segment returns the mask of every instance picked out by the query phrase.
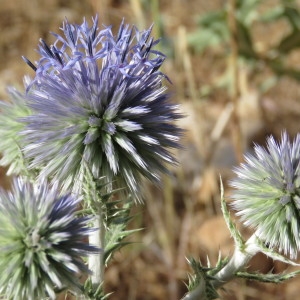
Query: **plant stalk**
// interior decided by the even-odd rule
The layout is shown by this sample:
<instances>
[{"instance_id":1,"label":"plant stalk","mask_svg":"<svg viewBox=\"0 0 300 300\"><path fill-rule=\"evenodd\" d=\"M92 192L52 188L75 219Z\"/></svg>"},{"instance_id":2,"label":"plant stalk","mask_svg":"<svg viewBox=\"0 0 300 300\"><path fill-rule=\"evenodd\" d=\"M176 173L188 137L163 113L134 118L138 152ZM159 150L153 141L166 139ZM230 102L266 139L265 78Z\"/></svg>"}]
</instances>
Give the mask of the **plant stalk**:
<instances>
[{"instance_id":1,"label":"plant stalk","mask_svg":"<svg viewBox=\"0 0 300 300\"><path fill-rule=\"evenodd\" d=\"M215 288L219 288L234 278L236 273L244 268L248 264L250 260L255 254L259 252L260 249L256 242L256 236L252 235L246 243L243 248L236 247L233 255L228 263L215 275L214 274L214 279L212 283ZM206 293L206 284L203 280L194 290L186 294L181 300L207 300Z\"/></svg>"},{"instance_id":2,"label":"plant stalk","mask_svg":"<svg viewBox=\"0 0 300 300\"><path fill-rule=\"evenodd\" d=\"M94 245L100 248L102 250L96 254L90 255L88 263L89 269L93 272L91 276L92 283L95 288L99 287L104 281L104 274L105 264L104 260L105 238L105 229L103 217L103 214L100 203L98 209L98 214L94 218L94 222L93 227L97 229L90 233L89 240L90 244Z\"/></svg>"},{"instance_id":3,"label":"plant stalk","mask_svg":"<svg viewBox=\"0 0 300 300\"><path fill-rule=\"evenodd\" d=\"M240 121L238 110L238 105L240 93L239 85L239 81L238 48L238 31L236 17L236 8L237 4L236 0L228 0L228 25L230 33L230 42L231 54L230 61L232 73L231 80L231 100L233 104L232 125L232 137L238 162L243 162L243 140Z\"/></svg>"},{"instance_id":4,"label":"plant stalk","mask_svg":"<svg viewBox=\"0 0 300 300\"><path fill-rule=\"evenodd\" d=\"M228 263L215 275L214 276L215 280L213 281L213 285L216 289L217 288L223 285L227 282L234 278L236 273L244 268L249 262L252 257L259 252L260 249L256 243L256 236L252 235L246 243L244 248L242 249L236 247L233 255Z\"/></svg>"}]
</instances>

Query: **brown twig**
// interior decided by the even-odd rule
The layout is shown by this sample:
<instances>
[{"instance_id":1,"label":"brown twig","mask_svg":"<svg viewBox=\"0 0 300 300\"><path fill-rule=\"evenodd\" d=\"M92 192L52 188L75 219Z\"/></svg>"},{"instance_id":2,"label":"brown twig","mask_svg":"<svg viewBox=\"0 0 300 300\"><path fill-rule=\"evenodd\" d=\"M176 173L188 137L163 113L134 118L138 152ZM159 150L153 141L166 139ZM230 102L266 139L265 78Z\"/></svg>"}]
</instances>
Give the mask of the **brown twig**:
<instances>
[{"instance_id":1,"label":"brown twig","mask_svg":"<svg viewBox=\"0 0 300 300\"><path fill-rule=\"evenodd\" d=\"M228 0L228 23L230 34L230 44L231 52L230 61L232 73L231 80L231 102L233 103L232 124L232 130L231 130L233 142L238 162L243 162L243 139L238 111L239 92L239 83L238 79L239 77L238 54L238 35L236 17L236 0Z\"/></svg>"}]
</instances>

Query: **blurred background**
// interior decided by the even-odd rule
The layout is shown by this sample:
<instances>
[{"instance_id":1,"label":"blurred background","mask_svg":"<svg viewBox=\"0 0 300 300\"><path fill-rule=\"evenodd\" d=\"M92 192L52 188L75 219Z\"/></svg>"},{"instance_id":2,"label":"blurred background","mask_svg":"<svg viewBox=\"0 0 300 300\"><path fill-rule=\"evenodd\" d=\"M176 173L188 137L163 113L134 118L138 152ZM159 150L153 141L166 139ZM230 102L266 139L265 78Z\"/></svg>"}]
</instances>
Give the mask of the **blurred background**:
<instances>
[{"instance_id":1,"label":"blurred background","mask_svg":"<svg viewBox=\"0 0 300 300\"><path fill-rule=\"evenodd\" d=\"M179 124L187 130L183 140L185 149L177 152L179 167L172 169L173 176L164 178L161 190L145 183L145 204L135 206L134 211L136 217L131 224L132 228L142 227L144 229L130 238L133 244L124 248L116 254L106 273L106 292L113 292L110 299L146 300L179 299L186 293L187 274L191 271L185 259L191 256L205 264L208 256L212 264L216 262L219 250L224 257L233 252L233 242L223 220L220 209L219 174L224 182L226 197L231 193L226 184L233 177L232 168L242 160L243 153L252 149L254 143L264 144L266 136L273 134L278 138L284 129L293 137L299 131L300 99L300 1L284 0L171 0L0 0L0 99L7 99L6 86L13 85L22 90L22 80L25 73L33 76L33 72L21 59L22 54L32 61L38 60L36 50L40 37L50 44L55 40L49 32L58 32L63 20L67 18L71 22L81 23L84 16L89 21L98 12L101 24L112 25L115 33L123 18L140 29L148 28L154 22L153 36L162 39L157 48L167 55L163 70L173 82L168 88L173 94L173 100L181 105L181 110L187 116ZM242 300L269 299L298 299L300 277L283 284L260 284L243 280L236 280L226 285L220 293L222 299ZM257 255L251 263L251 271L280 273L288 267L282 263L273 262L261 255ZM1 184L8 187L9 179L5 177L5 170L1 169ZM242 229L246 237L250 233Z\"/></svg>"}]
</instances>

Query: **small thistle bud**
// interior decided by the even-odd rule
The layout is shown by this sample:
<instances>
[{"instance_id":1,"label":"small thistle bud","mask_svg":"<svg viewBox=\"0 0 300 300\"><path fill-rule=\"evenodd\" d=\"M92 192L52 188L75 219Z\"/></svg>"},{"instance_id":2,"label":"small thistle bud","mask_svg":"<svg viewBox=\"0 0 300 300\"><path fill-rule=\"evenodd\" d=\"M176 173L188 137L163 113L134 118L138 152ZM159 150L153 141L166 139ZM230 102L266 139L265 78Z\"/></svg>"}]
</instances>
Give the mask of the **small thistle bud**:
<instances>
[{"instance_id":1,"label":"small thistle bud","mask_svg":"<svg viewBox=\"0 0 300 300\"><path fill-rule=\"evenodd\" d=\"M178 106L171 103L163 81L166 77L159 69L165 58L162 53L152 48L159 42L150 37L151 28L141 32L122 23L117 36L113 35L109 26L99 31L97 17L90 28L85 20L81 25L72 25L65 21L63 28L64 37L55 34L57 39L51 47L42 40L39 51L41 58L36 67L36 76L25 96L33 115L24 119L27 128L22 132L26 145L24 149L26 157L31 159L31 167L41 169L41 176L64 182L65 187L71 186L74 182L78 185L82 176L82 166L88 166L95 178L105 177L108 182L116 181L128 187L135 196L139 196L139 184L142 176L158 183L160 173L168 172L164 164L176 162L169 149L179 148L179 137L182 131L173 123L182 116L177 112Z\"/></svg>"},{"instance_id":2,"label":"small thistle bud","mask_svg":"<svg viewBox=\"0 0 300 300\"><path fill-rule=\"evenodd\" d=\"M19 132L25 128L25 124L20 122L20 118L30 115L30 111L25 102L23 95L18 92L13 88L9 88L8 90L11 100L12 101L0 101L0 134L1 138L0 147L0 152L2 156L0 161L0 165L5 167L9 167L7 173L9 175L14 174L16 175L23 174L27 171L26 168L24 158L21 150L23 146Z\"/></svg>"},{"instance_id":3,"label":"small thistle bud","mask_svg":"<svg viewBox=\"0 0 300 300\"><path fill-rule=\"evenodd\" d=\"M231 186L235 188L232 193L233 207L241 218L245 225L256 229L255 234L271 248L274 248L293 258L297 258L297 254L300 249L300 137L298 134L292 144L290 142L287 133L283 132L280 144L276 143L273 137L269 137L267 141L267 149L257 145L255 147L255 155L245 155L246 162L236 169L237 178L231 182Z\"/></svg>"},{"instance_id":4,"label":"small thistle bud","mask_svg":"<svg viewBox=\"0 0 300 300\"><path fill-rule=\"evenodd\" d=\"M88 218L76 217L76 211L79 200L70 195L60 196L55 186L50 189L45 182L41 182L38 187L19 179L14 179L13 186L11 193L0 189L0 294L10 299L18 300L23 299L43 299L47 297L54 299L56 289L68 288L74 291L79 291L80 286L77 278L79 273L89 271L80 258L98 250L97 248L89 245L84 240L92 228L87 227Z\"/></svg>"}]
</instances>

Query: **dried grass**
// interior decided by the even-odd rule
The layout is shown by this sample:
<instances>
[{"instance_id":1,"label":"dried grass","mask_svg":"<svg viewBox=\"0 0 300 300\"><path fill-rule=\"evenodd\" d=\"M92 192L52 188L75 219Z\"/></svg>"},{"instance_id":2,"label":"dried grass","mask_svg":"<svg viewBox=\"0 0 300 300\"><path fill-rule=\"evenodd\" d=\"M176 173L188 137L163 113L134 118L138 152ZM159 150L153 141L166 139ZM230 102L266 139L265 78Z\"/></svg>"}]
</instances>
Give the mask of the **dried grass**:
<instances>
[{"instance_id":1,"label":"dried grass","mask_svg":"<svg viewBox=\"0 0 300 300\"><path fill-rule=\"evenodd\" d=\"M169 74L174 84L170 88L174 93L174 101L181 103L188 117L181 124L188 130L184 142L186 149L177 153L182 166L173 170L174 178L164 178L163 190L158 190L148 184L146 191L146 206L134 208L139 212L139 216L132 225L144 227L143 231L132 237L137 243L128 247L117 254L107 273L106 290L115 292L110 299L146 300L163 299L179 299L185 292L184 282L188 269L184 257L191 255L206 260L207 253L214 261L220 248L225 256L231 253L231 241L226 228L220 217L218 183L219 172L225 181L232 176L231 169L236 160L226 123L219 129L217 137L211 131L222 123L220 119L226 112L227 95L221 92L210 98L200 100L200 89L202 85L211 83L219 76L224 67L223 62L215 61L211 53L198 55L190 51L186 43L186 34L196 27L194 20L199 14L218 7L223 1L186 1L180 0L166 1L154 1L147 11L142 9L141 1L102 0L20 0L8 1L0 0L0 97L6 99L5 87L10 84L21 85L23 75L32 72L21 60L21 54L33 60L38 59L34 50L40 37L51 43L52 39L48 31L56 31L65 17L70 21L81 22L84 16L89 17L99 13L101 20L104 24L118 25L123 17L142 28L155 21L154 34L158 37L164 30L172 53L165 64L165 72ZM242 131L247 148L253 141L261 142L267 133L280 133L284 126L292 135L299 130L299 86L289 79L285 79L262 99L258 98L253 103L253 97L259 97L245 70L244 97L240 108L243 122ZM296 290L300 280L296 279L280 286L255 284L244 281L231 282L222 293L223 299L251 300L260 299L297 299ZM259 257L258 265L266 264L275 271L277 267L263 257ZM268 38L269 31L257 28L262 41ZM7 185L2 169L1 174L1 183ZM300 57L293 55L293 63L299 63Z\"/></svg>"}]
</instances>

